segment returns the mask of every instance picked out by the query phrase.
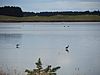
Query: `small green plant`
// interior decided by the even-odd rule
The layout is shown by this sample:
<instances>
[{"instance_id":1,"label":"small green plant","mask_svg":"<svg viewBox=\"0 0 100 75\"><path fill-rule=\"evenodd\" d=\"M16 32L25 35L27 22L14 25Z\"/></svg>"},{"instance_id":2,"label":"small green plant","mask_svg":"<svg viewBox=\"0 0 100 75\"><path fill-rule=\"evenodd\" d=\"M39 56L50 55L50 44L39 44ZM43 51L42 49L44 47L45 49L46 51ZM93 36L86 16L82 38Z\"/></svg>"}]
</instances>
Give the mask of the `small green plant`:
<instances>
[{"instance_id":1,"label":"small green plant","mask_svg":"<svg viewBox=\"0 0 100 75\"><path fill-rule=\"evenodd\" d=\"M58 66L53 68L51 68L51 65L49 65L45 68L43 69L41 60L40 59L39 57L38 62L34 63L36 64L36 69L33 69L33 71L26 69L25 72L27 72L27 75L56 75L56 71L62 67Z\"/></svg>"}]
</instances>

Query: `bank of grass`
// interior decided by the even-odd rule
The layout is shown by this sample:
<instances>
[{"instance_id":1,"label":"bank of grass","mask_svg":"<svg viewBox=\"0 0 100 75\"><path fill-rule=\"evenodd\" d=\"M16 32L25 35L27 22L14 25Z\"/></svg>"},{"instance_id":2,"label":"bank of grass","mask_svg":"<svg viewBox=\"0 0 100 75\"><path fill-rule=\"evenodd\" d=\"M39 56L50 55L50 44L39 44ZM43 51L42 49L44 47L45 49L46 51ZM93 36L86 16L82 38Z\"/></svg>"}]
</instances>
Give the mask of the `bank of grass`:
<instances>
[{"instance_id":1,"label":"bank of grass","mask_svg":"<svg viewBox=\"0 0 100 75\"><path fill-rule=\"evenodd\" d=\"M63 15L49 16L34 16L22 17L18 17L6 16L0 15L0 22L100 22L100 16L98 15Z\"/></svg>"}]
</instances>

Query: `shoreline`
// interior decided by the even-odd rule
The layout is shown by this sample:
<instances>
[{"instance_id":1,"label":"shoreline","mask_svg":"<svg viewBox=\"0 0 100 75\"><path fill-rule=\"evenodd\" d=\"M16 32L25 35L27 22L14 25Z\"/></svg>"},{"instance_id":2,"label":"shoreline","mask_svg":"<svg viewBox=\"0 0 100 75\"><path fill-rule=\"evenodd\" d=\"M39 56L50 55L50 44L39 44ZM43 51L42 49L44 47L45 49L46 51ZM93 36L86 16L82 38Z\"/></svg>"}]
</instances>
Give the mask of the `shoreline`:
<instances>
[{"instance_id":1,"label":"shoreline","mask_svg":"<svg viewBox=\"0 0 100 75\"><path fill-rule=\"evenodd\" d=\"M96 15L70 15L62 16L64 15L54 16L32 16L22 17L18 17L8 16L0 15L0 22L100 22L100 16Z\"/></svg>"},{"instance_id":2,"label":"shoreline","mask_svg":"<svg viewBox=\"0 0 100 75\"><path fill-rule=\"evenodd\" d=\"M94 20L80 20L82 21L78 20L72 20L68 21L0 21L1 24L2 22L5 23L3 22L8 23L12 23L10 22L14 23L27 22L100 22L100 21Z\"/></svg>"}]
</instances>

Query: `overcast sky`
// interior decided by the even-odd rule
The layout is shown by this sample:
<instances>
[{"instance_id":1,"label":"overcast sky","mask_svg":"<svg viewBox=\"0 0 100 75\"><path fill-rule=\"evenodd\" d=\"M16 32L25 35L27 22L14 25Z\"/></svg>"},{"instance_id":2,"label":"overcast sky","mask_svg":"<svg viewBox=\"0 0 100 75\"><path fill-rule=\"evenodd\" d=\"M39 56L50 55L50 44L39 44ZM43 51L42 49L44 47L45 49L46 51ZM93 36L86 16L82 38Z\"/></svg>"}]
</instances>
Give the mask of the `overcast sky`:
<instances>
[{"instance_id":1,"label":"overcast sky","mask_svg":"<svg viewBox=\"0 0 100 75\"><path fill-rule=\"evenodd\" d=\"M31 11L35 12L46 11L68 11L72 10L76 11L79 10L77 11L91 10L100 10L100 0L0 0L0 6L4 6L8 5L13 6L17 6L21 7L23 11Z\"/></svg>"}]
</instances>

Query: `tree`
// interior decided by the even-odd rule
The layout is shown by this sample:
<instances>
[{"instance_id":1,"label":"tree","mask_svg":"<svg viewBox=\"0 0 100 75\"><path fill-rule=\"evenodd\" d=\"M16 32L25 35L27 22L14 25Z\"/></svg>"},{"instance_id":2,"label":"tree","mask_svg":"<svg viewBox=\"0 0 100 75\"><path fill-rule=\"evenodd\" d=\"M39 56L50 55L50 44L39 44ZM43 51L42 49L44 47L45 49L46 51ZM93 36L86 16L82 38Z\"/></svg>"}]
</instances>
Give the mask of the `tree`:
<instances>
[{"instance_id":1,"label":"tree","mask_svg":"<svg viewBox=\"0 0 100 75\"><path fill-rule=\"evenodd\" d=\"M40 59L39 57L38 62L35 63L38 69L41 70L42 68L42 64Z\"/></svg>"},{"instance_id":2,"label":"tree","mask_svg":"<svg viewBox=\"0 0 100 75\"><path fill-rule=\"evenodd\" d=\"M3 6L5 7L0 7L0 15L15 16L18 17L22 17L23 15L22 9L19 7L18 7L10 6L12 7L8 6Z\"/></svg>"},{"instance_id":3,"label":"tree","mask_svg":"<svg viewBox=\"0 0 100 75\"><path fill-rule=\"evenodd\" d=\"M25 72L27 72L27 75L56 75L56 71L61 68L60 66L52 68L51 69L51 65L49 65L44 69L43 69L41 60L40 59L39 57L38 62L34 63L36 64L36 69L33 69L33 71L26 69Z\"/></svg>"},{"instance_id":4,"label":"tree","mask_svg":"<svg viewBox=\"0 0 100 75\"><path fill-rule=\"evenodd\" d=\"M51 69L51 72L55 72L62 67L59 66L57 67L55 67Z\"/></svg>"}]
</instances>

